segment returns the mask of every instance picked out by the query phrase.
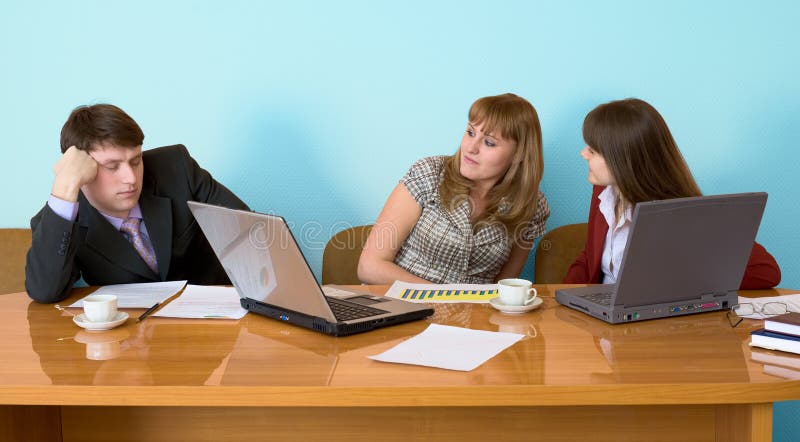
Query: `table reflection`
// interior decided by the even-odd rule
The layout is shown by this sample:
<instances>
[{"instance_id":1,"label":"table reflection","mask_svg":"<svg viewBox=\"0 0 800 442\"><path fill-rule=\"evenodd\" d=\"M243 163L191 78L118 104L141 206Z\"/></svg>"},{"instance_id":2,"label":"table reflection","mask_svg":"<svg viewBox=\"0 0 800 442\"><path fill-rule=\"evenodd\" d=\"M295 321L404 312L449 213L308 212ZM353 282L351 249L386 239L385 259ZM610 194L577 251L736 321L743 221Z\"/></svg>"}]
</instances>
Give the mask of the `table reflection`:
<instances>
[{"instance_id":1,"label":"table reflection","mask_svg":"<svg viewBox=\"0 0 800 442\"><path fill-rule=\"evenodd\" d=\"M59 312L51 307L31 302L28 306L27 316L33 350L38 355L43 372L57 385L203 385L231 352L238 336L240 327L236 321L205 320L203 327L197 327L193 320L173 320L166 318L151 318L137 323L133 318L114 330L90 332L79 328L73 323L69 314Z\"/></svg>"},{"instance_id":2,"label":"table reflection","mask_svg":"<svg viewBox=\"0 0 800 442\"><path fill-rule=\"evenodd\" d=\"M796 380L800 380L800 355L785 352L768 350L756 347L752 349L750 357L752 361L760 364L764 373L770 376L785 379Z\"/></svg>"},{"instance_id":3,"label":"table reflection","mask_svg":"<svg viewBox=\"0 0 800 442\"><path fill-rule=\"evenodd\" d=\"M81 330L76 333L74 340L86 345L86 358L92 360L96 360L100 361L114 359L121 355L123 348L122 342L127 340L130 335L128 328L123 327L116 329L100 332Z\"/></svg>"},{"instance_id":4,"label":"table reflection","mask_svg":"<svg viewBox=\"0 0 800 442\"><path fill-rule=\"evenodd\" d=\"M591 374L593 383L626 383L651 382L655 379L662 383L740 382L749 380L745 356L743 352L741 338L726 324L724 315L711 313L672 318L612 325L572 310L562 308L555 311L555 317L592 335L594 347L607 363L611 371Z\"/></svg>"},{"instance_id":5,"label":"table reflection","mask_svg":"<svg viewBox=\"0 0 800 442\"><path fill-rule=\"evenodd\" d=\"M546 341L544 336L540 335L537 327L541 319L541 312L536 311L520 314L507 314L489 308L488 324L487 330L521 334L525 337L485 363L476 373L475 383L482 384L543 384L545 380Z\"/></svg>"}]
</instances>

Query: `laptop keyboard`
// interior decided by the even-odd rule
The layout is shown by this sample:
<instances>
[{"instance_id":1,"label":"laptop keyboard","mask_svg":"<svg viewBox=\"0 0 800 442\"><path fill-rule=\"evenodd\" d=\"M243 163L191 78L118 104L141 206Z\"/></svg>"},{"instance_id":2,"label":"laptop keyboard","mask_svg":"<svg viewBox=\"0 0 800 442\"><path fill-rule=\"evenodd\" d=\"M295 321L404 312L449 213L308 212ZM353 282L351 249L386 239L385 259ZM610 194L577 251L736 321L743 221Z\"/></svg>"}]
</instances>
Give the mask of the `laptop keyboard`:
<instances>
[{"instance_id":1,"label":"laptop keyboard","mask_svg":"<svg viewBox=\"0 0 800 442\"><path fill-rule=\"evenodd\" d=\"M352 320L389 313L387 311L340 300L332 297L326 297L333 313L337 320L344 321Z\"/></svg>"},{"instance_id":2,"label":"laptop keyboard","mask_svg":"<svg viewBox=\"0 0 800 442\"><path fill-rule=\"evenodd\" d=\"M603 292L601 293L595 293L579 296L582 298L594 303L605 306L610 306L612 294L612 292Z\"/></svg>"}]
</instances>

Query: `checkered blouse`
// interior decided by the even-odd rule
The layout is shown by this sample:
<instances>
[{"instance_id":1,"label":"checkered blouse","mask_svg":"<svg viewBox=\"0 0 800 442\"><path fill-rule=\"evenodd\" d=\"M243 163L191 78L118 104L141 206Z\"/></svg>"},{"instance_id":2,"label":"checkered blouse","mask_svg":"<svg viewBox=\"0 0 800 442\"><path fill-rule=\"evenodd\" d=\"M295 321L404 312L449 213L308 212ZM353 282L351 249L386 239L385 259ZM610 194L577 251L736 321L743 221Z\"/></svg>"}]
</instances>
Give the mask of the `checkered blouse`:
<instances>
[{"instance_id":1,"label":"checkered blouse","mask_svg":"<svg viewBox=\"0 0 800 442\"><path fill-rule=\"evenodd\" d=\"M466 199L450 213L442 206L439 194L439 187L444 177L445 156L422 158L415 163L401 181L423 210L421 216L395 257L394 262L409 272L434 283L492 283L509 257L513 238L508 235L507 230L501 223L492 223L474 233L470 220L470 207ZM521 235L528 241L544 235L545 223L550 214L549 206L544 195L540 191L533 219L527 225Z\"/></svg>"}]
</instances>

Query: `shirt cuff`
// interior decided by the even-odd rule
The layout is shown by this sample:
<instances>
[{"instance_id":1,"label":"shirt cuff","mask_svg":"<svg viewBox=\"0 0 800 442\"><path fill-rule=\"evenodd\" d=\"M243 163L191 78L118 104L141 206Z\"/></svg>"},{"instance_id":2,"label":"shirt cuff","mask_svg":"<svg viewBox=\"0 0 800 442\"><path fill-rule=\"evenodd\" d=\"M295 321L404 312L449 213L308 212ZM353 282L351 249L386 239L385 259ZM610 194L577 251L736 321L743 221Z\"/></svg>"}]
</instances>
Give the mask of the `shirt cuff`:
<instances>
[{"instance_id":1,"label":"shirt cuff","mask_svg":"<svg viewBox=\"0 0 800 442\"><path fill-rule=\"evenodd\" d=\"M67 221L74 222L77 217L78 209L78 202L72 202L61 199L51 194L47 202L52 211Z\"/></svg>"}]
</instances>

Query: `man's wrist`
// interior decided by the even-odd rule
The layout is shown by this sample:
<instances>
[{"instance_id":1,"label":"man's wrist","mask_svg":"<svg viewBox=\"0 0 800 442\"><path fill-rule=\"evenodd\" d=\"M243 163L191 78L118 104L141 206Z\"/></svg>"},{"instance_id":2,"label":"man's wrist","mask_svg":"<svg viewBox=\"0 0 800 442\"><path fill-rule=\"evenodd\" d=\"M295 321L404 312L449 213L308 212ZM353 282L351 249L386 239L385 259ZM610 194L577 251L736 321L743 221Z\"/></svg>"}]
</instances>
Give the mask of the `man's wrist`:
<instances>
[{"instance_id":1,"label":"man's wrist","mask_svg":"<svg viewBox=\"0 0 800 442\"><path fill-rule=\"evenodd\" d=\"M78 194L81 186L76 183L62 183L58 181L54 183L51 193L51 195L62 200L72 202L77 202Z\"/></svg>"}]
</instances>

